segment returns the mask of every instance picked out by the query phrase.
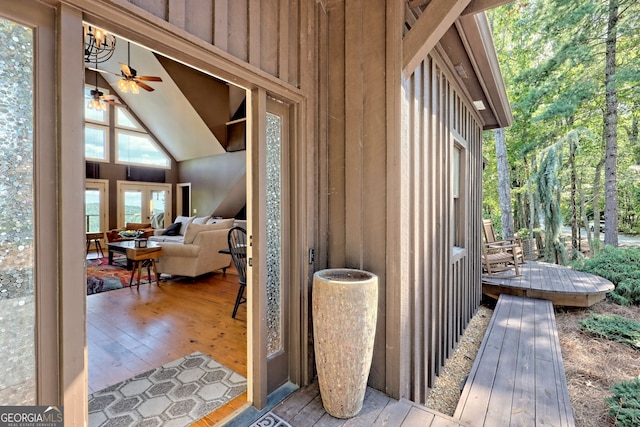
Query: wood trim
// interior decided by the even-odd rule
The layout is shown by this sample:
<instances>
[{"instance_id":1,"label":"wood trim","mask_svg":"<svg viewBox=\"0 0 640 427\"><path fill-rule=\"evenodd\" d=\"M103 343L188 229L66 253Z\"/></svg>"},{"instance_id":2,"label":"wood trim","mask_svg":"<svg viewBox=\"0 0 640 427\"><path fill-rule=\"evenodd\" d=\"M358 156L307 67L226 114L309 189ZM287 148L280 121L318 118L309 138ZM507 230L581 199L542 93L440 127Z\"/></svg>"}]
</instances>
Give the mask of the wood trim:
<instances>
[{"instance_id":1,"label":"wood trim","mask_svg":"<svg viewBox=\"0 0 640 427\"><path fill-rule=\"evenodd\" d=\"M299 310L298 315L301 323L297 343L300 349L298 363L299 376L292 375L292 381L301 385L308 385L314 377L313 349L310 345L311 323L310 297L313 274L318 264L320 218L324 217L320 211L319 190L320 169L319 148L325 144L319 134L319 102L318 96L293 106L295 116L291 122L297 126L290 134L295 137L291 142L291 147L296 153L294 177L298 185L295 194L297 198L296 222L296 231L297 235L294 239L304 243L293 253L304 253L313 248L315 252L315 262L308 261L299 271L298 275L301 284L299 301L291 307ZM316 89L317 94L321 85L318 78L318 58L319 42L316 35L319 27L318 16L319 4L310 2L301 2L299 11L301 19L299 27L308 29L300 32L300 50L310 54L299 57L299 77L302 87ZM308 135L316 135L315 139L305 137Z\"/></svg>"},{"instance_id":2,"label":"wood trim","mask_svg":"<svg viewBox=\"0 0 640 427\"><path fill-rule=\"evenodd\" d=\"M387 278L394 278L396 285L387 284L385 296L386 300L386 386L385 393L398 400L409 396L410 362L409 352L405 350L408 344L409 325L403 320L408 316L409 298L409 274L405 267L409 261L409 254L407 214L409 199L407 186L403 184L408 180L406 163L408 159L404 155L409 139L407 134L408 128L402 126L403 122L409 122L402 112L407 110L401 106L407 97L402 94L408 89L400 71L402 38L400 32L395 30L402 27L404 16L404 6L399 2L387 2L386 85L387 108L386 112L387 132L386 204L387 208L386 223L387 244L386 267Z\"/></svg>"},{"instance_id":3,"label":"wood trim","mask_svg":"<svg viewBox=\"0 0 640 427\"><path fill-rule=\"evenodd\" d=\"M78 194L84 194L84 178L85 172L84 151L77 148L84 145L82 133L77 131L82 128L82 119L77 116L83 110L84 88L78 81L78 76L84 76L82 49L82 40L77 36L82 33L81 11L61 3L58 10L58 85L60 93L58 119L59 152L57 156L58 192L58 208L60 212L57 227L60 238L58 245L60 297L59 305L61 324L61 338L58 351L62 358L61 371L61 388L65 409L65 425L86 425L88 418L86 402L87 397L86 296L85 292L78 292L77 284L85 281L84 265L81 261L85 256L82 233L78 233L78 224L84 224L84 212L79 207ZM50 38L55 39L55 35L51 33ZM51 215L51 208L46 213Z\"/></svg>"},{"instance_id":4,"label":"wood trim","mask_svg":"<svg viewBox=\"0 0 640 427\"><path fill-rule=\"evenodd\" d=\"M402 48L403 54L403 64L402 68L405 76L409 76L426 57L429 52L433 49L447 30L448 30L471 0L432 0L428 5L409 32L405 35Z\"/></svg>"},{"instance_id":5,"label":"wood trim","mask_svg":"<svg viewBox=\"0 0 640 427\"><path fill-rule=\"evenodd\" d=\"M345 188L345 243L346 255L345 266L352 268L363 268L364 257L363 250L363 223L362 219L363 211L363 155L362 151L363 143L364 112L363 99L364 94L363 73L363 17L364 10L363 0L350 0L345 3L345 28L344 32L345 58L345 70L344 74L345 86L345 146L344 169L346 183Z\"/></svg>"},{"instance_id":6,"label":"wood trim","mask_svg":"<svg viewBox=\"0 0 640 427\"><path fill-rule=\"evenodd\" d=\"M513 2L513 0L472 0L462 13L462 15L474 14L482 12L499 6Z\"/></svg>"},{"instance_id":7,"label":"wood trim","mask_svg":"<svg viewBox=\"0 0 640 427\"><path fill-rule=\"evenodd\" d=\"M258 184L266 181L265 149L266 145L266 119L267 103L266 92L261 89L253 89L248 96L250 116L248 122L247 134L251 135L250 142L247 146L247 159L252 168L247 168L247 194L251 196L251 203L247 203L248 232L249 246L247 256L254 260L264 260L266 253L266 234L263 208L266 204L266 193L263 186ZM256 262L247 269L247 307L252 308L247 311L248 337L248 398L258 410L265 407L267 403L267 345L266 341L267 333L266 321L267 315L266 303L267 299L265 283L266 271L266 264L262 262Z\"/></svg>"}]
</instances>

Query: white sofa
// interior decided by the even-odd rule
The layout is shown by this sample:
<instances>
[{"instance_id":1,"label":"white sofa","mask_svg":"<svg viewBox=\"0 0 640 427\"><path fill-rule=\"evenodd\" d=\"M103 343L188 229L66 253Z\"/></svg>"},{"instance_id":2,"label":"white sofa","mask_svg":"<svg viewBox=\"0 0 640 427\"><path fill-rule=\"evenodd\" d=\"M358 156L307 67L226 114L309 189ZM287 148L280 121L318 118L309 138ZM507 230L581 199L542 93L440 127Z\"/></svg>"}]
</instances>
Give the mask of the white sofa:
<instances>
[{"instance_id":1,"label":"white sofa","mask_svg":"<svg viewBox=\"0 0 640 427\"><path fill-rule=\"evenodd\" d=\"M228 219L209 224L200 224L189 221L185 227L183 235L170 236L162 235L162 230L156 230L156 235L149 237L149 240L158 242L162 248L163 252L157 263L158 273L181 276L194 277L221 269L225 272L231 261L230 255L218 253L222 249L228 249L228 231L233 225L233 219Z\"/></svg>"}]
</instances>

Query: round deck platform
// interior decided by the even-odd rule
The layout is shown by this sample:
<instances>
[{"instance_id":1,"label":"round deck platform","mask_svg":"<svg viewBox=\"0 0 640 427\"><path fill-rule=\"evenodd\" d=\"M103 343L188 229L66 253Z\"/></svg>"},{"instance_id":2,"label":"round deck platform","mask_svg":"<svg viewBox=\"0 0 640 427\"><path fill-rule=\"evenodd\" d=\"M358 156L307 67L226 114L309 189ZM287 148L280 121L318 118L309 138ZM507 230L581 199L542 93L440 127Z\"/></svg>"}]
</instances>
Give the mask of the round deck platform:
<instances>
[{"instance_id":1,"label":"round deck platform","mask_svg":"<svg viewBox=\"0 0 640 427\"><path fill-rule=\"evenodd\" d=\"M501 277L500 273L482 276L483 293L497 299L502 294L550 300L556 306L588 307L605 298L606 294L614 290L614 285L607 279L591 274L574 270L564 266L534 261L528 261L520 267L521 276L515 277ZM505 276L514 274L510 271L502 274Z\"/></svg>"}]
</instances>

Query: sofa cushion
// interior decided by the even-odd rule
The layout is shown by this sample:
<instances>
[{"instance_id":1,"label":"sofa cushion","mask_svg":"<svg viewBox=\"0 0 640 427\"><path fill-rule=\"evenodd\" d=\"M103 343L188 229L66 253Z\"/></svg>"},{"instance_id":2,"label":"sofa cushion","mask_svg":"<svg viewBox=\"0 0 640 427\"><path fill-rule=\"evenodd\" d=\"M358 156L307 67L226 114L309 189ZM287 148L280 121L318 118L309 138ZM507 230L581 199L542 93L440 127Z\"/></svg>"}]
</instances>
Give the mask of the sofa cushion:
<instances>
[{"instance_id":1,"label":"sofa cushion","mask_svg":"<svg viewBox=\"0 0 640 427\"><path fill-rule=\"evenodd\" d=\"M232 220L227 220L225 221L221 221L217 223L213 224L202 224L190 223L187 227L184 238L184 244L191 244L195 239L198 233L202 231L209 231L222 229L226 229L230 228L232 224Z\"/></svg>"},{"instance_id":2,"label":"sofa cushion","mask_svg":"<svg viewBox=\"0 0 640 427\"><path fill-rule=\"evenodd\" d=\"M192 223L197 224L206 224L207 222L211 217L210 216L206 216L204 217L197 217L193 219Z\"/></svg>"},{"instance_id":3,"label":"sofa cushion","mask_svg":"<svg viewBox=\"0 0 640 427\"><path fill-rule=\"evenodd\" d=\"M173 236L179 235L180 234L180 230L182 226L182 223L178 222L174 222L176 223L171 224L163 231L162 235Z\"/></svg>"},{"instance_id":4,"label":"sofa cushion","mask_svg":"<svg viewBox=\"0 0 640 427\"><path fill-rule=\"evenodd\" d=\"M180 235L171 236L165 235L155 235L148 238L150 241L159 242L169 242L182 244L183 242L184 236Z\"/></svg>"},{"instance_id":5,"label":"sofa cushion","mask_svg":"<svg viewBox=\"0 0 640 427\"><path fill-rule=\"evenodd\" d=\"M175 219L174 223L181 223L182 225L179 234L183 235L185 234L187 225L192 222L195 218L195 216L189 217L183 216L179 216Z\"/></svg>"}]
</instances>

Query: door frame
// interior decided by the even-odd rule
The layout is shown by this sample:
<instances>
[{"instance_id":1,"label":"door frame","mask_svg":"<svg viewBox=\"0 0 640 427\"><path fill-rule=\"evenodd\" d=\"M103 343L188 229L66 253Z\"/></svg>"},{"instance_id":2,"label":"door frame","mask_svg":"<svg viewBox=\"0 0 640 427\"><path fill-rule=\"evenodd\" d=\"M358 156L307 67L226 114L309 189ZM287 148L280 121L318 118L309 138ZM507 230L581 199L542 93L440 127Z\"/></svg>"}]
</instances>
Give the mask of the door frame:
<instances>
[{"instance_id":1,"label":"door frame","mask_svg":"<svg viewBox=\"0 0 640 427\"><path fill-rule=\"evenodd\" d=\"M313 193L308 193L314 183L306 176L314 162L304 144L298 146L297 142L308 141L305 145L312 146L311 139L301 137L311 131L306 122L308 113L307 100L303 91L296 87L265 73L229 54L178 29L167 28L166 22L141 13L135 6L123 3L116 9L109 4L92 0L65 0L59 9L61 13L60 19L66 29L61 40L68 50L77 49L77 60L59 79L83 80L82 57L77 37L81 32L82 22L86 21L159 52L164 55L249 91L248 100L248 111L258 111L266 106L266 93L291 105L290 136L292 176L291 215L290 263L291 293L291 316L296 316L298 327L291 335L290 347L292 351L289 377L291 382L303 385L310 381L309 351L308 339L309 329L309 286L311 279L313 263L309 262L308 253L311 241L315 239L314 228L316 224L311 205L315 204ZM266 358L261 358L265 336L260 334L260 328L252 327L263 313L261 306L256 308L252 293L248 292L248 307L252 308L248 314L248 401L258 409L267 405L266 380ZM260 128L264 129L264 121L252 124L248 118L248 135L255 139ZM67 128L82 135L81 123L71 123L68 116ZM71 363L64 368L76 371L79 365ZM253 99L259 94L263 102L254 105ZM78 100L82 99L83 87L78 86ZM68 140L79 146L82 142L77 138ZM262 274L250 279L259 284ZM253 258L259 259L259 254L254 249ZM84 368L84 381L86 389L86 362ZM248 216L248 226L251 227L252 218ZM260 232L253 237L261 240ZM86 344L86 334L81 338Z\"/></svg>"},{"instance_id":2,"label":"door frame","mask_svg":"<svg viewBox=\"0 0 640 427\"><path fill-rule=\"evenodd\" d=\"M97 189L100 193L100 214L99 212L101 226L99 231L105 231L108 229L109 195L109 179L85 179L85 191L90 188ZM86 217L86 211L85 214Z\"/></svg>"}]
</instances>

